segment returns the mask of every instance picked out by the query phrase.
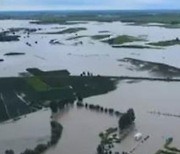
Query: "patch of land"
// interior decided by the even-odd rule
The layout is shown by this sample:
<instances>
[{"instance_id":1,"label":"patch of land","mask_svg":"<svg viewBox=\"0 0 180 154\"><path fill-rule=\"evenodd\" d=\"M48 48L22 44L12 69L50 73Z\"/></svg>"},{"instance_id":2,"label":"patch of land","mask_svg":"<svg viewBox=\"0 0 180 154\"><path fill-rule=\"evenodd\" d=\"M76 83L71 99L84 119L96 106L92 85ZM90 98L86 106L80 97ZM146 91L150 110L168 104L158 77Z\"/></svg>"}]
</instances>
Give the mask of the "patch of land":
<instances>
[{"instance_id":1,"label":"patch of land","mask_svg":"<svg viewBox=\"0 0 180 154\"><path fill-rule=\"evenodd\" d=\"M83 36L76 36L67 38L66 40L74 40L86 37L89 37L87 36L83 35L85 36L81 35Z\"/></svg>"},{"instance_id":2,"label":"patch of land","mask_svg":"<svg viewBox=\"0 0 180 154\"><path fill-rule=\"evenodd\" d=\"M36 18L39 20L35 21L31 21L30 23L33 24L46 25L50 24L54 24L69 25L84 24L89 23L86 21L78 21L70 20L66 20L66 17L64 17L58 18L53 16L49 16L47 15L46 17L42 17Z\"/></svg>"},{"instance_id":3,"label":"patch of land","mask_svg":"<svg viewBox=\"0 0 180 154\"><path fill-rule=\"evenodd\" d=\"M40 28L35 29L37 28L10 28L8 29L10 33L14 33L22 31L22 32L27 33L31 33L36 32L42 29Z\"/></svg>"},{"instance_id":4,"label":"patch of land","mask_svg":"<svg viewBox=\"0 0 180 154\"><path fill-rule=\"evenodd\" d=\"M110 31L106 30L101 30L103 31L98 31L98 33L110 33Z\"/></svg>"},{"instance_id":5,"label":"patch of land","mask_svg":"<svg viewBox=\"0 0 180 154\"><path fill-rule=\"evenodd\" d=\"M144 39L132 36L125 35L121 35L113 38L110 38L106 40L104 40L102 41L111 45L114 45L127 43L139 41L147 41Z\"/></svg>"},{"instance_id":6,"label":"patch of land","mask_svg":"<svg viewBox=\"0 0 180 154\"><path fill-rule=\"evenodd\" d=\"M179 68L165 64L161 63L155 62L146 61L137 59L129 58L126 58L118 60L120 62L125 64L129 64L127 65L127 69L128 69L132 71L147 71L152 75L166 77L172 78L170 77L176 77L180 76L180 68Z\"/></svg>"},{"instance_id":7,"label":"patch of land","mask_svg":"<svg viewBox=\"0 0 180 154\"><path fill-rule=\"evenodd\" d=\"M55 39L53 39L48 42L52 45L65 45L63 43Z\"/></svg>"},{"instance_id":8,"label":"patch of land","mask_svg":"<svg viewBox=\"0 0 180 154\"><path fill-rule=\"evenodd\" d=\"M112 35L106 34L108 35L95 35L91 36L92 39L97 40L106 39L104 38L108 38Z\"/></svg>"},{"instance_id":9,"label":"patch of land","mask_svg":"<svg viewBox=\"0 0 180 154\"><path fill-rule=\"evenodd\" d=\"M19 52L10 52L3 55L6 56L12 56L25 55L25 53Z\"/></svg>"},{"instance_id":10,"label":"patch of land","mask_svg":"<svg viewBox=\"0 0 180 154\"><path fill-rule=\"evenodd\" d=\"M159 46L164 47L169 46L180 45L180 41L179 38L175 38L177 39L163 41L155 42L148 43L148 45Z\"/></svg>"},{"instance_id":11,"label":"patch of land","mask_svg":"<svg viewBox=\"0 0 180 154\"><path fill-rule=\"evenodd\" d=\"M152 23L154 24L148 23L144 23L134 22L132 23L128 23L125 25L136 26L151 27L160 27L172 29L176 29L180 28L180 24L179 23L175 24L167 23Z\"/></svg>"},{"instance_id":12,"label":"patch of land","mask_svg":"<svg viewBox=\"0 0 180 154\"><path fill-rule=\"evenodd\" d=\"M157 48L153 47L144 45L114 45L111 47L116 48L127 48L140 49L160 49L162 48L158 48L156 47Z\"/></svg>"},{"instance_id":13,"label":"patch of land","mask_svg":"<svg viewBox=\"0 0 180 154\"><path fill-rule=\"evenodd\" d=\"M75 40L80 38L89 37L95 40L99 40L107 38L108 38L112 35L106 34L108 35L97 35L89 36L85 35L77 36L79 35L71 37L66 39L67 40Z\"/></svg>"},{"instance_id":14,"label":"patch of land","mask_svg":"<svg viewBox=\"0 0 180 154\"><path fill-rule=\"evenodd\" d=\"M82 27L76 27L72 28L69 28L61 31L55 32L48 32L43 34L67 34L76 33L80 31L83 31L88 30L86 28Z\"/></svg>"},{"instance_id":15,"label":"patch of land","mask_svg":"<svg viewBox=\"0 0 180 154\"><path fill-rule=\"evenodd\" d=\"M170 145L172 144L173 140L173 138L167 138L165 143L163 149L158 150L155 154L179 154L180 153L180 149L179 149L176 147L171 147Z\"/></svg>"}]
</instances>

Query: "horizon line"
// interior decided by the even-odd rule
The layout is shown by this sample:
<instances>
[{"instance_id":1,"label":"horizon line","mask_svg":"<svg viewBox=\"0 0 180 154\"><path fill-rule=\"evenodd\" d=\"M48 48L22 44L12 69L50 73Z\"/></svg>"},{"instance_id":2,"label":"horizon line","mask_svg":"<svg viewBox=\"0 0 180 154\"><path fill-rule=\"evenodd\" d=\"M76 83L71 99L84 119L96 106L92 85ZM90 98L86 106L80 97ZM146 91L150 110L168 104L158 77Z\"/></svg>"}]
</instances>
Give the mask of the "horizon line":
<instances>
[{"instance_id":1,"label":"horizon line","mask_svg":"<svg viewBox=\"0 0 180 154\"><path fill-rule=\"evenodd\" d=\"M50 11L50 12L57 11L62 11L66 12L71 11L180 11L180 9L173 9L167 8L164 8L160 9L68 9L70 10L64 9L53 9L55 10L51 9L28 9L30 10L24 9L25 10L21 9L17 9L13 10L15 9L0 10L0 12L31 12Z\"/></svg>"}]
</instances>

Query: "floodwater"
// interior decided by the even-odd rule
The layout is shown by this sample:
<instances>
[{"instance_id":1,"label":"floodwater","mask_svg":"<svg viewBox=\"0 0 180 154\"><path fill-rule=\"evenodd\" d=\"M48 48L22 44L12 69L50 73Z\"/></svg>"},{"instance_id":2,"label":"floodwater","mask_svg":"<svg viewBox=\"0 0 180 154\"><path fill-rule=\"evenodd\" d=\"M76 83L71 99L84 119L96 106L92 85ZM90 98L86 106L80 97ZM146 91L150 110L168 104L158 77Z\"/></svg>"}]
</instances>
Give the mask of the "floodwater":
<instances>
[{"instance_id":1,"label":"floodwater","mask_svg":"<svg viewBox=\"0 0 180 154\"><path fill-rule=\"evenodd\" d=\"M118 60L126 57L156 62L160 62L178 67L180 67L180 62L179 58L180 54L180 46L167 47L163 49L118 49L88 37L81 38L77 40L65 40L76 35L74 34L52 35L39 34L37 33L30 34L30 38L24 37L24 34L21 34L21 41L17 42L0 43L0 58L6 60L0 64L0 76L17 76L19 72L23 72L30 67L37 67L44 70L68 69L72 74L77 75L84 71L89 71L95 74L117 76L121 75L142 76L149 76L148 72L139 72L128 70L125 65L119 66ZM180 97L179 93L180 87L180 83L176 82L143 81L135 82L125 80L119 82L118 87L115 91L109 92L108 94L92 97L85 99L87 103L99 104L103 106L112 107L123 112L132 107L135 111L136 115L135 130L119 145L115 147L117 151L126 151L130 150L137 144L134 140L133 136L136 132L140 132L145 136L150 134L150 139L138 147L134 153L137 154L153 154L162 147L167 137L174 137L173 146L180 146L180 137L179 133L180 123L180 118L155 115L148 113L150 111L158 111L167 113L171 113L179 115L180 103ZM118 120L116 117L89 111L82 109L76 109L75 107L58 115L57 119L64 127L62 138L56 146L48 150L46 154L55 154L59 153L66 154L95 154L96 147L99 142L98 134L108 128L113 126L117 126ZM109 31L113 35L118 35L147 36L147 40L150 42L173 39L180 36L180 29L171 29L160 27L155 27L131 26L120 22L106 23L90 22L86 24L68 25L39 25L29 24L29 21L20 21L4 20L0 22L0 30L14 27L42 28L41 32L58 31L57 26L61 29L72 27L86 27L87 31L78 32L78 36L85 35L96 35L100 30ZM0 153L9 148L15 149L18 153L26 148L33 148L40 141L45 142L49 139L50 133L50 128L49 124L50 118L50 111L40 111L27 116L16 122L11 122L0 125ZM8 52L26 52L25 56L12 56L8 57L2 56ZM52 45L48 43L52 39L57 39L65 45ZM83 45L73 45L79 41L83 41ZM147 42L135 42L132 44L142 44ZM32 43L32 47L27 46L26 42ZM38 44L33 43L38 40Z\"/></svg>"},{"instance_id":2,"label":"floodwater","mask_svg":"<svg viewBox=\"0 0 180 154\"><path fill-rule=\"evenodd\" d=\"M26 116L22 116L20 120L16 121L9 121L0 124L0 153L3 154L5 150L9 149L13 149L17 154L24 151L28 148L29 149L33 149L37 144L46 143L50 140L51 131L50 128L50 112L46 110L41 110L41 111L34 113L32 113Z\"/></svg>"},{"instance_id":3,"label":"floodwater","mask_svg":"<svg viewBox=\"0 0 180 154\"><path fill-rule=\"evenodd\" d=\"M48 154L55 154L60 153L67 154L72 153L83 154L87 154L96 153L96 149L98 145L100 142L99 133L111 127L117 127L118 125L117 120L118 122L118 118L115 116L99 112L87 110L88 109L83 109L74 107L68 111L65 111L65 112L58 115L57 119L63 126L63 133L61 138L58 144L54 147L50 149L45 153Z\"/></svg>"},{"instance_id":4,"label":"floodwater","mask_svg":"<svg viewBox=\"0 0 180 154\"><path fill-rule=\"evenodd\" d=\"M64 34L44 35L38 33L45 32L51 32L63 30L63 29L73 27L84 27L88 29L85 31L81 31L77 33L80 36L84 35L87 36L93 35L97 35L99 31L105 30L109 31L113 35L120 35L143 36L150 42L173 39L180 35L180 29L170 29L159 27L130 26L120 22L106 23L90 22L86 24L68 25L42 25L30 24L29 21L7 20L2 20L0 23L0 32L2 28L7 29L12 27L16 28L20 27L37 28L43 29L36 33L32 33L28 39L26 36L27 35L20 32L21 37L21 41L15 42L5 42L0 43L0 58L3 58L5 61L1 63L0 72L0 76L17 76L19 72L24 72L27 68L32 67L37 67L44 70L67 69L73 74L78 75L84 71L89 71L95 74L106 75L122 75L145 76L149 75L145 72L134 72L129 70L124 66L119 66L119 62L116 60L128 57L138 59L164 63L175 66L180 67L179 54L180 46L167 47L161 50L159 49L121 49L113 48L109 45L101 42L97 40L93 40L89 37L81 38L77 40L65 40L76 35L74 34ZM4 54L8 52L24 52L27 54L23 56L13 56L5 57ZM65 45L52 45L48 43L52 39L56 39ZM74 45L74 43L80 42L78 41L83 41L83 45ZM148 42L132 42L135 44L144 44ZM30 47L26 45L26 42L29 42L32 46ZM38 44L35 44L35 41L38 41Z\"/></svg>"},{"instance_id":5,"label":"floodwater","mask_svg":"<svg viewBox=\"0 0 180 154\"><path fill-rule=\"evenodd\" d=\"M163 147L166 138L170 137L174 137L173 145L179 147L180 143L180 136L178 132L180 127L180 118L156 115L150 114L149 111L158 111L164 113L170 113L178 115L180 114L179 110L180 106L180 100L179 91L180 83L162 82L143 81L132 83L127 83L130 82L126 80L120 82L116 91L111 92L106 95L103 95L89 98L85 100L89 103L96 104L100 104L106 107L112 107L116 109L121 111L125 111L129 108L134 108L136 115L136 120L135 124L136 130L121 143L120 146L116 147L119 151L128 151L132 149L137 143L135 142L133 137L135 133L140 132L145 136L149 135L150 139L142 144L134 153L139 154L153 154L159 149Z\"/></svg>"}]
</instances>

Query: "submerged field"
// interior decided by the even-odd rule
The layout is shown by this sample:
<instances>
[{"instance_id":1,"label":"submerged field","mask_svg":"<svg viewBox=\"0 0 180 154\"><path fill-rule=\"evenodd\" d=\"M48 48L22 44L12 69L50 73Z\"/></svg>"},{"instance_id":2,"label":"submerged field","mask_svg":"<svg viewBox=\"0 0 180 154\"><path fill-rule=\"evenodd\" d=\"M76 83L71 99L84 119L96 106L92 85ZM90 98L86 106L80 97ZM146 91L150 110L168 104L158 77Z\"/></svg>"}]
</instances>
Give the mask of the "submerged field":
<instances>
[{"instance_id":1,"label":"submerged field","mask_svg":"<svg viewBox=\"0 0 180 154\"><path fill-rule=\"evenodd\" d=\"M0 124L0 153L4 153L6 149L14 149L17 154L28 148L33 148L40 143L46 143L49 138L50 129L49 124L50 110L44 108L48 107L50 102L59 102L63 100L73 101L79 96L84 97L83 103L99 105L105 108L112 108L123 113L129 108L134 108L136 115L135 127L132 132L125 138L121 144L114 146L116 152L129 151L136 146L135 154L154 154L163 147L166 139L170 137L174 137L173 146L179 148L180 141L180 137L176 128L179 128L179 92L180 63L179 59L180 53L179 38L180 34L179 23L179 12L169 13L159 12L154 16L137 12L132 15L132 12L126 13L110 12L112 13L102 13L96 12L101 16L92 13L91 15L84 14L65 17L59 18L60 14L55 18L54 13L44 16L43 13L32 15L30 12L20 18L26 20L18 20L18 13L10 14L10 20L0 20L0 121L6 121ZM106 114L70 106L55 116L55 120L62 124L64 127L61 140L56 146L49 149L46 154L54 154L58 153L69 154L73 153L77 154L95 154L99 139L98 134L110 127L117 127L117 118ZM137 132L141 132L145 138L148 134L150 138L142 144L134 140L134 136ZM14 128L17 132L22 129L22 134L8 134ZM5 12L0 18L6 18ZM33 130L37 130L36 134L32 134ZM16 139L19 143L15 143Z\"/></svg>"}]
</instances>

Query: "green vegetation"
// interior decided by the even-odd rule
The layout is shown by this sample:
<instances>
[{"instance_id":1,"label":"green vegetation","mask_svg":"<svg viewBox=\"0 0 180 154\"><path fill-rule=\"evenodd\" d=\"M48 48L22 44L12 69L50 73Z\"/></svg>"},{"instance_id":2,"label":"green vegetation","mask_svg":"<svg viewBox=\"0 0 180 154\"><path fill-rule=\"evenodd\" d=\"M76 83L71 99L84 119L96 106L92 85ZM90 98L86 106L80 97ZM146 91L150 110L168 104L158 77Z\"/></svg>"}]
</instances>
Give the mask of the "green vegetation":
<instances>
[{"instance_id":1,"label":"green vegetation","mask_svg":"<svg viewBox=\"0 0 180 154\"><path fill-rule=\"evenodd\" d=\"M75 40L80 38L89 37L87 36L83 35L85 36L76 36L65 39L68 40Z\"/></svg>"},{"instance_id":2,"label":"green vegetation","mask_svg":"<svg viewBox=\"0 0 180 154\"><path fill-rule=\"evenodd\" d=\"M97 154L110 154L112 153L112 149L116 143L121 143L122 140L131 132L132 128L132 127L129 126L134 122L135 118L134 110L133 109L129 109L126 113L121 114L121 116L119 120L119 127L121 132L118 135L118 128L110 128L105 131L100 133L99 136L101 140L100 143L97 148ZM145 139L144 137L144 141L148 139L149 137L148 135ZM109 109L109 112L114 111L114 109ZM118 153L120 152L116 152L114 153ZM128 126L128 129L124 129L127 128Z\"/></svg>"},{"instance_id":3,"label":"green vegetation","mask_svg":"<svg viewBox=\"0 0 180 154\"><path fill-rule=\"evenodd\" d=\"M68 24L68 21L90 21L109 22L115 21L130 22L134 22L139 24L144 23L162 23L167 25L169 26L173 25L172 26L180 24L180 13L177 11L172 12L174 11L169 12L167 11L142 11L109 11L103 12L96 12L95 13L89 12L72 12L72 14L70 13L65 16L62 16L56 12L56 14L55 15L51 13L51 15L46 14L44 15L40 15L32 16L36 19L38 19L40 20L34 23L39 23L46 24L51 23ZM98 15L100 14L101 16Z\"/></svg>"},{"instance_id":4,"label":"green vegetation","mask_svg":"<svg viewBox=\"0 0 180 154\"><path fill-rule=\"evenodd\" d=\"M87 28L80 27L77 27L73 28L69 28L61 31L55 32L48 32L44 34L67 34L76 33L80 31L85 31L86 29Z\"/></svg>"},{"instance_id":5,"label":"green vegetation","mask_svg":"<svg viewBox=\"0 0 180 154\"><path fill-rule=\"evenodd\" d=\"M166 141L164 145L164 149L162 149L158 150L155 154L179 154L180 153L180 149L179 149L175 147L170 147L170 145L173 141L173 138L169 138L167 139L166 140Z\"/></svg>"},{"instance_id":6,"label":"green vegetation","mask_svg":"<svg viewBox=\"0 0 180 154\"><path fill-rule=\"evenodd\" d=\"M6 56L12 56L25 55L25 53L19 52L10 52L3 55Z\"/></svg>"},{"instance_id":7,"label":"green vegetation","mask_svg":"<svg viewBox=\"0 0 180 154\"><path fill-rule=\"evenodd\" d=\"M31 78L27 78L26 80L29 85L32 86L33 89L37 91L46 91L50 89L50 87L45 83L37 77L29 77Z\"/></svg>"},{"instance_id":8,"label":"green vegetation","mask_svg":"<svg viewBox=\"0 0 180 154\"><path fill-rule=\"evenodd\" d=\"M132 15L128 17L125 17L120 21L125 22L132 22L141 24L146 23L160 23L172 25L176 25L180 23L180 18L179 20L180 14L175 14L171 13L167 14L169 13L163 13L165 14L149 15L151 14L147 15Z\"/></svg>"},{"instance_id":9,"label":"green vegetation","mask_svg":"<svg viewBox=\"0 0 180 154\"><path fill-rule=\"evenodd\" d=\"M62 125L55 121L51 121L51 140L50 141L51 145L53 145L57 144L61 136L63 128Z\"/></svg>"},{"instance_id":10,"label":"green vegetation","mask_svg":"<svg viewBox=\"0 0 180 154\"><path fill-rule=\"evenodd\" d=\"M163 46L161 47L165 46L169 46L180 45L180 41L179 38L175 38L177 39L163 41L156 42L148 43L148 45L159 46Z\"/></svg>"},{"instance_id":11,"label":"green vegetation","mask_svg":"<svg viewBox=\"0 0 180 154\"><path fill-rule=\"evenodd\" d=\"M35 21L31 21L31 23L38 24L64 24L68 25L72 24L85 23L89 21L108 22L119 21L132 23L133 22L136 24L158 23L160 23L165 24L159 26L170 28L179 28L180 26L180 12L176 10L172 11L173 10L167 10L161 11L157 10L150 10L146 11L142 10L143 11L136 10L132 11L134 10L120 11L115 10L113 11L73 11L69 12L55 11L49 12L51 11L33 12L22 13L16 12L2 12L0 16L0 19L24 19L37 20ZM78 21L76 22L70 22L72 21Z\"/></svg>"},{"instance_id":12,"label":"green vegetation","mask_svg":"<svg viewBox=\"0 0 180 154\"><path fill-rule=\"evenodd\" d=\"M111 47L116 48L127 48L140 49L160 49L162 48L148 46L140 45L114 45Z\"/></svg>"},{"instance_id":13,"label":"green vegetation","mask_svg":"<svg viewBox=\"0 0 180 154\"><path fill-rule=\"evenodd\" d=\"M99 154L112 153L112 151L111 151L114 146L114 143L120 143L121 140L119 139L118 134L117 135L118 129L116 128L110 128L108 129L104 132L100 133L99 136L101 140L101 141L97 148L97 154Z\"/></svg>"},{"instance_id":14,"label":"green vegetation","mask_svg":"<svg viewBox=\"0 0 180 154\"><path fill-rule=\"evenodd\" d=\"M179 154L180 150L180 149L179 149L175 147L170 147L170 145L173 141L173 138L168 138L166 141L165 146L164 144L164 148L170 151L174 152L178 152Z\"/></svg>"},{"instance_id":15,"label":"green vegetation","mask_svg":"<svg viewBox=\"0 0 180 154\"><path fill-rule=\"evenodd\" d=\"M135 114L133 109L130 109L120 117L119 122L119 128L122 130L126 128L132 124L134 122L135 118Z\"/></svg>"},{"instance_id":16,"label":"green vegetation","mask_svg":"<svg viewBox=\"0 0 180 154\"><path fill-rule=\"evenodd\" d=\"M99 40L107 38L108 38L112 35L92 35L94 36L90 36L90 37L95 40ZM77 36L71 37L65 40L73 40L85 37L89 37L89 36L83 35L85 36Z\"/></svg>"},{"instance_id":17,"label":"green vegetation","mask_svg":"<svg viewBox=\"0 0 180 154\"><path fill-rule=\"evenodd\" d=\"M109 34L105 35L95 35L91 36L92 39L99 40L107 38L108 38L112 35L107 35Z\"/></svg>"},{"instance_id":18,"label":"green vegetation","mask_svg":"<svg viewBox=\"0 0 180 154\"><path fill-rule=\"evenodd\" d=\"M66 17L57 18L57 17L50 16L48 17L43 17L45 18L38 17L38 21L32 21L29 23L36 24L48 24L46 25L50 24L54 24L69 25L84 24L88 23L85 21L81 21L73 22L75 20L67 20Z\"/></svg>"},{"instance_id":19,"label":"green vegetation","mask_svg":"<svg viewBox=\"0 0 180 154\"><path fill-rule=\"evenodd\" d=\"M121 35L119 36L102 41L111 45L122 44L131 42L140 41L144 41L146 40L137 37L125 35Z\"/></svg>"},{"instance_id":20,"label":"green vegetation","mask_svg":"<svg viewBox=\"0 0 180 154\"><path fill-rule=\"evenodd\" d=\"M37 28L23 28L19 27L21 28L9 28L9 32L13 34L17 32L23 31L25 33L29 33L27 34L35 32L39 30L41 30L41 28L35 29Z\"/></svg>"}]
</instances>

